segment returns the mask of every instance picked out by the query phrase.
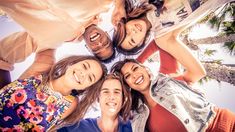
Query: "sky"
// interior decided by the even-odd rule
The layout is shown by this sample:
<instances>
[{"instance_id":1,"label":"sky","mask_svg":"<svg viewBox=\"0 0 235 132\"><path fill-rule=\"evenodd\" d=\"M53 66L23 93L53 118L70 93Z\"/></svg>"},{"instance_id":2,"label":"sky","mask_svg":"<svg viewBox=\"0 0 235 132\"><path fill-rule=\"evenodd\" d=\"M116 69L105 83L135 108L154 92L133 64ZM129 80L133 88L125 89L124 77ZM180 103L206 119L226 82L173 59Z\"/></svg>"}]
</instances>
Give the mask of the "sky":
<instances>
[{"instance_id":1,"label":"sky","mask_svg":"<svg viewBox=\"0 0 235 132\"><path fill-rule=\"evenodd\" d=\"M216 81L212 80L207 83L201 84L203 85L197 84L194 86L205 91L205 94L209 101L220 107L229 109L234 112L235 112L235 105L234 100L235 86L233 86L227 83L223 82L219 83ZM86 54L90 52L84 47L85 42L84 44L83 40L80 44L74 43L66 43L62 46L57 49L56 56L57 60L70 55L73 54L77 54L78 49L80 50L79 54ZM18 31L22 31L23 29L13 21L0 17L0 39L14 32ZM35 55L33 53L31 56L27 58L24 62L15 64L15 68L11 73L12 80L13 80L17 79L22 72L31 64L33 59ZM233 56L228 55L219 45L216 46L209 46L210 50L212 47L214 48L218 50L218 51L214 57L223 59L223 62L227 64L235 64L235 60ZM201 26L194 30L191 37L198 38L206 36L209 34L211 35L215 35L212 31L207 29L209 28L205 26ZM112 30L112 26L109 20L107 23L101 22L99 23L101 28L105 30L110 34L111 34ZM156 69L156 65L153 63L147 63L144 65L148 65L152 70ZM103 15L104 18L110 17L110 13L108 13ZM204 49L209 47L205 46Z\"/></svg>"}]
</instances>

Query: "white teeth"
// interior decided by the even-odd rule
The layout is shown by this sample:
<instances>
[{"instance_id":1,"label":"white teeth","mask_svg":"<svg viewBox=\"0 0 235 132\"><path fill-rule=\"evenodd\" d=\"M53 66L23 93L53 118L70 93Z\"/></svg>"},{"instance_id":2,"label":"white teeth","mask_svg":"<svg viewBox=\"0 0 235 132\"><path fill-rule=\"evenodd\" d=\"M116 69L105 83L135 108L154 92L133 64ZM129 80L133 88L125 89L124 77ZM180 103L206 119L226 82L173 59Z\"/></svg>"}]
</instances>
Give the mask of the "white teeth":
<instances>
[{"instance_id":1,"label":"white teeth","mask_svg":"<svg viewBox=\"0 0 235 132\"><path fill-rule=\"evenodd\" d=\"M107 109L111 112L115 112L116 110L115 106L117 105L117 104L113 102L110 102L105 104L109 106L109 109Z\"/></svg>"},{"instance_id":2,"label":"white teeth","mask_svg":"<svg viewBox=\"0 0 235 132\"><path fill-rule=\"evenodd\" d=\"M115 106L117 104L115 103L109 102L111 103L107 103L107 105L111 106Z\"/></svg>"},{"instance_id":3,"label":"white teeth","mask_svg":"<svg viewBox=\"0 0 235 132\"><path fill-rule=\"evenodd\" d=\"M143 77L144 76L142 76L138 78L135 83L138 84L140 84L144 82Z\"/></svg>"},{"instance_id":4,"label":"white teeth","mask_svg":"<svg viewBox=\"0 0 235 132\"><path fill-rule=\"evenodd\" d=\"M113 108L110 108L109 111L111 112L115 112L117 110Z\"/></svg>"},{"instance_id":5,"label":"white teeth","mask_svg":"<svg viewBox=\"0 0 235 132\"><path fill-rule=\"evenodd\" d=\"M80 82L76 74L75 73L73 74L77 82L80 83Z\"/></svg>"},{"instance_id":6,"label":"white teeth","mask_svg":"<svg viewBox=\"0 0 235 132\"><path fill-rule=\"evenodd\" d=\"M94 34L90 36L90 40L93 42L94 41L100 37L100 34L98 33L94 33Z\"/></svg>"},{"instance_id":7,"label":"white teeth","mask_svg":"<svg viewBox=\"0 0 235 132\"><path fill-rule=\"evenodd\" d=\"M136 28L140 31L142 31L142 29L141 25L137 24L135 24Z\"/></svg>"}]
</instances>

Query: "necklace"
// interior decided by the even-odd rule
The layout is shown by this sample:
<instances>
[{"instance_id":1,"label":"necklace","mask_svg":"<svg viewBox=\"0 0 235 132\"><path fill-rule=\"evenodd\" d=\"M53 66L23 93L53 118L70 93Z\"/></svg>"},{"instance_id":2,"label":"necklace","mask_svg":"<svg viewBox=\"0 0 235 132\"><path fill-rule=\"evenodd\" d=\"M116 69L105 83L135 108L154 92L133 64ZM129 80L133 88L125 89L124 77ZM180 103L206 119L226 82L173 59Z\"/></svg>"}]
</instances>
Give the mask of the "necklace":
<instances>
[{"instance_id":1,"label":"necklace","mask_svg":"<svg viewBox=\"0 0 235 132\"><path fill-rule=\"evenodd\" d=\"M48 94L49 95L53 96L60 100L63 98L63 95L60 93L54 90L53 86L52 86L51 82L49 83L48 83L43 87L42 91Z\"/></svg>"}]
</instances>

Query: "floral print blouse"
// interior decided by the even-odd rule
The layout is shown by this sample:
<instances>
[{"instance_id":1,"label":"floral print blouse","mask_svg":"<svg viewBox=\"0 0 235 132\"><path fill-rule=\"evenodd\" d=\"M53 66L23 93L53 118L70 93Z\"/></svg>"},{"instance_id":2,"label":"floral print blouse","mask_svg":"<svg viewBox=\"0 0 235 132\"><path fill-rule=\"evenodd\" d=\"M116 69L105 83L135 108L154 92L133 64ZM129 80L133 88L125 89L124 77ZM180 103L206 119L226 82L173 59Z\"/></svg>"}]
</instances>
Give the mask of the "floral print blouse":
<instances>
[{"instance_id":1,"label":"floral print blouse","mask_svg":"<svg viewBox=\"0 0 235 132\"><path fill-rule=\"evenodd\" d=\"M70 105L72 101L73 96L62 96L60 93L53 91L48 87L40 88L40 86L42 79L42 75L39 76L31 77L27 79L20 80L20 79L13 82L6 86L0 90L0 131L45 131L60 121L62 113L67 110Z\"/></svg>"}]
</instances>

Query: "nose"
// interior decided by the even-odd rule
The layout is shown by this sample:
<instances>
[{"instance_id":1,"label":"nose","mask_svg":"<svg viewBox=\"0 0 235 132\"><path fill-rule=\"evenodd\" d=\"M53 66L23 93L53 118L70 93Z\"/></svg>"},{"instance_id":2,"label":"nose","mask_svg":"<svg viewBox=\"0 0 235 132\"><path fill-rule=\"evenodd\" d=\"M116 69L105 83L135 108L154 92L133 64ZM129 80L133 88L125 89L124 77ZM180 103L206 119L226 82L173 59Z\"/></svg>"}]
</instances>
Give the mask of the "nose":
<instances>
[{"instance_id":1,"label":"nose","mask_svg":"<svg viewBox=\"0 0 235 132\"><path fill-rule=\"evenodd\" d=\"M96 46L102 46L102 43L100 42L95 43Z\"/></svg>"},{"instance_id":2,"label":"nose","mask_svg":"<svg viewBox=\"0 0 235 132\"><path fill-rule=\"evenodd\" d=\"M86 73L84 71L80 70L79 75L80 80L83 82L86 76Z\"/></svg>"},{"instance_id":3,"label":"nose","mask_svg":"<svg viewBox=\"0 0 235 132\"><path fill-rule=\"evenodd\" d=\"M134 79L138 78L137 77L137 74L133 74L132 77Z\"/></svg>"},{"instance_id":4,"label":"nose","mask_svg":"<svg viewBox=\"0 0 235 132\"><path fill-rule=\"evenodd\" d=\"M134 80L136 80L140 75L141 77L141 73L137 72L138 73L132 73L131 78Z\"/></svg>"},{"instance_id":5,"label":"nose","mask_svg":"<svg viewBox=\"0 0 235 132\"><path fill-rule=\"evenodd\" d=\"M131 32L134 34L138 33L137 32L134 28L133 26L131 29Z\"/></svg>"},{"instance_id":6,"label":"nose","mask_svg":"<svg viewBox=\"0 0 235 132\"><path fill-rule=\"evenodd\" d=\"M109 101L110 100L114 100L115 98L114 94L112 93L111 92L108 96Z\"/></svg>"}]
</instances>

